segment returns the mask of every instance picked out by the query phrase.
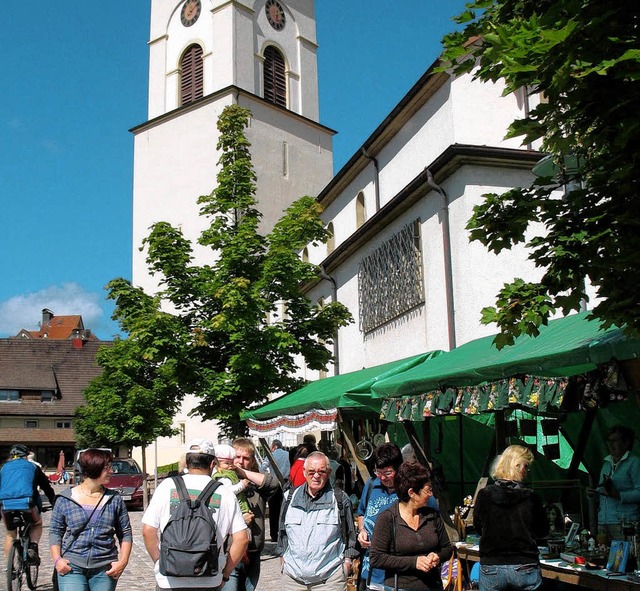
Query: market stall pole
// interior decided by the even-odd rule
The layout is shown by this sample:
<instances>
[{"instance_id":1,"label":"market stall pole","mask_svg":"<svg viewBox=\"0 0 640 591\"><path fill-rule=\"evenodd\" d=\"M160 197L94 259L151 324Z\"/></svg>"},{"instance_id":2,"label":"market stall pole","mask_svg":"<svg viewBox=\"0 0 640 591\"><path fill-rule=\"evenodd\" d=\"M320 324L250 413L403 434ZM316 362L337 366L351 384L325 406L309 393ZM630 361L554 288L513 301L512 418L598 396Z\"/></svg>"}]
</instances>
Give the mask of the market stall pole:
<instances>
[{"instance_id":1,"label":"market stall pole","mask_svg":"<svg viewBox=\"0 0 640 591\"><path fill-rule=\"evenodd\" d=\"M265 453L268 458L270 466L279 482L282 488L283 486L284 488L285 480L284 476L280 470L273 456L270 446L267 441L265 437L259 437L259 441L263 448Z\"/></svg>"},{"instance_id":2,"label":"market stall pole","mask_svg":"<svg viewBox=\"0 0 640 591\"><path fill-rule=\"evenodd\" d=\"M356 451L356 441L352 430L348 422L344 420L340 411L338 409L338 426L341 432L343 433L345 442L349 451L350 457L354 459L358 471L364 483L371 477L367 467L360 459Z\"/></svg>"}]
</instances>

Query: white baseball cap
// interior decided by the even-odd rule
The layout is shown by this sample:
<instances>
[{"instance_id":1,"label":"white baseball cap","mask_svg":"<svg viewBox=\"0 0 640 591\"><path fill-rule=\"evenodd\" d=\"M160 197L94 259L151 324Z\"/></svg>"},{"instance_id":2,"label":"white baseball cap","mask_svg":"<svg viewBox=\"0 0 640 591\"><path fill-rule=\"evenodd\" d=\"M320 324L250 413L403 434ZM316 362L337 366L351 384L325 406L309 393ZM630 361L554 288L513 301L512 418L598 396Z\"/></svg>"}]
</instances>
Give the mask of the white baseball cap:
<instances>
[{"instance_id":1,"label":"white baseball cap","mask_svg":"<svg viewBox=\"0 0 640 591\"><path fill-rule=\"evenodd\" d=\"M201 438L195 438L190 441L186 446L186 454L206 454L210 455L215 456L215 449L213 443L205 439Z\"/></svg>"},{"instance_id":2,"label":"white baseball cap","mask_svg":"<svg viewBox=\"0 0 640 591\"><path fill-rule=\"evenodd\" d=\"M231 445L225 444L220 444L215 446L215 455L217 459L230 460L235 460L236 456L236 451Z\"/></svg>"}]
</instances>

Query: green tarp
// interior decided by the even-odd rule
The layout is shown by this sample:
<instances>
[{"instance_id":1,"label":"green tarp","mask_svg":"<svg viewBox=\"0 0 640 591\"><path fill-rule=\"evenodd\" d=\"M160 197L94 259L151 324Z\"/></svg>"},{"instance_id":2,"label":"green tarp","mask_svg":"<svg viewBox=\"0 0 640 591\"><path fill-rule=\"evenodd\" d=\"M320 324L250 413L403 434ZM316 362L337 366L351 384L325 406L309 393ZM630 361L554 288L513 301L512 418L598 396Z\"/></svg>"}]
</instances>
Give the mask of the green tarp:
<instances>
[{"instance_id":1,"label":"green tarp","mask_svg":"<svg viewBox=\"0 0 640 591\"><path fill-rule=\"evenodd\" d=\"M259 408L243 413L243 419L263 420L283 415L299 414L316 409L326 410L338 408L362 409L378 415L380 409L381 401L372 398L370 392L371 386L378 381L404 372L429 359L437 357L443 351L434 351L372 367L319 380L310 383L298 390L275 400Z\"/></svg>"},{"instance_id":2,"label":"green tarp","mask_svg":"<svg viewBox=\"0 0 640 591\"><path fill-rule=\"evenodd\" d=\"M499 350L493 344L494 335L469 342L449 352L428 360L401 374L377 381L371 388L374 397L390 398L423 393L444 386L469 386L510 377L517 374L526 374L549 377L575 375L593 370L600 364L614 359L625 360L640 356L640 339L627 336L620 328L612 327L602 331L600 321L587 319L588 311L552 321L546 326L540 327L540 333L537 337L521 336L512 345Z\"/></svg>"}]
</instances>

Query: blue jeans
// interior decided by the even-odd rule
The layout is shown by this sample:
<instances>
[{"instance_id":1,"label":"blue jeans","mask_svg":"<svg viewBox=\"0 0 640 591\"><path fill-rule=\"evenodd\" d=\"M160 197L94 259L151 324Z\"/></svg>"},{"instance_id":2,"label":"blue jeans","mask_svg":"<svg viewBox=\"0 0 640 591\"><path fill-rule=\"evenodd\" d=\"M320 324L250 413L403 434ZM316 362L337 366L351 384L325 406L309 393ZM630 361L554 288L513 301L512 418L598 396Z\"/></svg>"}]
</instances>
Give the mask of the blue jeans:
<instances>
[{"instance_id":1,"label":"blue jeans","mask_svg":"<svg viewBox=\"0 0 640 591\"><path fill-rule=\"evenodd\" d=\"M58 583L60 591L115 591L117 580L104 574L109 570L110 566L105 566L98 568L84 568L73 565L69 565L72 567L72 571L62 576L58 575Z\"/></svg>"},{"instance_id":2,"label":"blue jeans","mask_svg":"<svg viewBox=\"0 0 640 591\"><path fill-rule=\"evenodd\" d=\"M479 591L532 591L540 587L542 581L541 570L539 564L509 565L486 565L480 564L479 585Z\"/></svg>"},{"instance_id":3,"label":"blue jeans","mask_svg":"<svg viewBox=\"0 0 640 591\"><path fill-rule=\"evenodd\" d=\"M257 586L260 574L260 552L248 552L249 560L248 565L240 562L230 574L229 582L225 582L224 591L255 591Z\"/></svg>"}]
</instances>

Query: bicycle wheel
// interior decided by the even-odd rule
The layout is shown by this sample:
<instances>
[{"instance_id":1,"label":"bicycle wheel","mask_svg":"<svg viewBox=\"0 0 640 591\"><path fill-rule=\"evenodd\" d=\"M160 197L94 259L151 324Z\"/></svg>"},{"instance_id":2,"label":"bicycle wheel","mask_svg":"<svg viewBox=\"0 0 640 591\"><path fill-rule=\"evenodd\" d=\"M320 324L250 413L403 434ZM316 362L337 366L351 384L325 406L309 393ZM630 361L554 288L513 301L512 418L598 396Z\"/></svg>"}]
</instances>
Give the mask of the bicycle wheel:
<instances>
[{"instance_id":1,"label":"bicycle wheel","mask_svg":"<svg viewBox=\"0 0 640 591\"><path fill-rule=\"evenodd\" d=\"M8 591L20 591L22 584L22 572L23 568L22 557L22 548L19 542L15 541L13 544L9 552L7 564L7 587Z\"/></svg>"},{"instance_id":2,"label":"bicycle wheel","mask_svg":"<svg viewBox=\"0 0 640 591\"><path fill-rule=\"evenodd\" d=\"M39 564L35 563L31 563L29 560L26 565L26 578L27 584L30 590L35 591L37 584L38 577L39 571Z\"/></svg>"}]
</instances>

